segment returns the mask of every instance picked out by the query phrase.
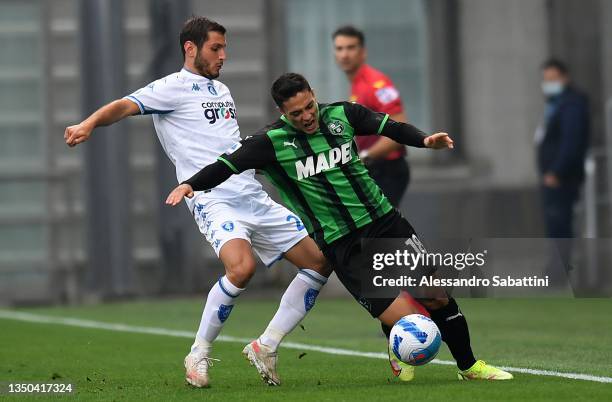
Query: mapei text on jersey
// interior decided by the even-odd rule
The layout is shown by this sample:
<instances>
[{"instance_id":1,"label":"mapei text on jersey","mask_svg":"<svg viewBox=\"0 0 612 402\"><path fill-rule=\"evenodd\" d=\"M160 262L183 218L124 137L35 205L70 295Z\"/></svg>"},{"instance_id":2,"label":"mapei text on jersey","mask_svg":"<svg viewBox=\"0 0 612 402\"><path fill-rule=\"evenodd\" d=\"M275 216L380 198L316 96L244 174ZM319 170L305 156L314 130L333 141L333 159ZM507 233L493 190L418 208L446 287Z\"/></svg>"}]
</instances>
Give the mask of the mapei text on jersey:
<instances>
[{"instance_id":1,"label":"mapei text on jersey","mask_svg":"<svg viewBox=\"0 0 612 402\"><path fill-rule=\"evenodd\" d=\"M351 142L347 142L338 147L330 149L329 151L320 153L316 155L312 155L302 160L295 161L295 164L298 180L304 179L342 164L348 163L351 159Z\"/></svg>"}]
</instances>

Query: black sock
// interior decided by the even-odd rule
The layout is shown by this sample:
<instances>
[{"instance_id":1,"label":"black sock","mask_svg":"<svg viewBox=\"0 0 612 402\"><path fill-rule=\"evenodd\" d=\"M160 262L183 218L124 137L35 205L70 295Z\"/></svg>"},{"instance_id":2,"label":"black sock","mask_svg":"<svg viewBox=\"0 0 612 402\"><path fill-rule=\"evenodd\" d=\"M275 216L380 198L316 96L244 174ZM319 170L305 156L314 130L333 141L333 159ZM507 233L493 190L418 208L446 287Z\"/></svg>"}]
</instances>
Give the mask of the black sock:
<instances>
[{"instance_id":1,"label":"black sock","mask_svg":"<svg viewBox=\"0 0 612 402\"><path fill-rule=\"evenodd\" d=\"M390 334L392 329L392 327L388 326L385 324L381 322L381 326L382 330L388 340L390 338Z\"/></svg>"},{"instance_id":2,"label":"black sock","mask_svg":"<svg viewBox=\"0 0 612 402\"><path fill-rule=\"evenodd\" d=\"M449 298L449 303L440 309L436 310L429 310L432 319L436 324L440 330L442 339L447 345L457 363L459 370L465 370L471 367L476 361L471 349L468 325L456 302L453 298Z\"/></svg>"}]
</instances>

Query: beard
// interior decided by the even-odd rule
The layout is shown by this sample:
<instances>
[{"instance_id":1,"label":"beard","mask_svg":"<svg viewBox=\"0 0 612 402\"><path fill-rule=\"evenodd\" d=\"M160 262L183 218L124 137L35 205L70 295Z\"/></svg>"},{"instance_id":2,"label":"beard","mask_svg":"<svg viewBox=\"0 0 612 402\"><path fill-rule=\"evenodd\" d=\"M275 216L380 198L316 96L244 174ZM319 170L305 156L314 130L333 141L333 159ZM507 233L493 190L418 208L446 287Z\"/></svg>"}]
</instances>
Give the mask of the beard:
<instances>
[{"instance_id":1,"label":"beard","mask_svg":"<svg viewBox=\"0 0 612 402\"><path fill-rule=\"evenodd\" d=\"M348 62L350 63L341 64L341 67L345 74L355 74L359 68L360 65L358 63L354 63Z\"/></svg>"},{"instance_id":2,"label":"beard","mask_svg":"<svg viewBox=\"0 0 612 402\"><path fill-rule=\"evenodd\" d=\"M198 49L194 62L194 66L198 73L203 76L207 78L212 79L216 78L220 75L219 72L213 73L211 67L210 63L203 58Z\"/></svg>"}]
</instances>

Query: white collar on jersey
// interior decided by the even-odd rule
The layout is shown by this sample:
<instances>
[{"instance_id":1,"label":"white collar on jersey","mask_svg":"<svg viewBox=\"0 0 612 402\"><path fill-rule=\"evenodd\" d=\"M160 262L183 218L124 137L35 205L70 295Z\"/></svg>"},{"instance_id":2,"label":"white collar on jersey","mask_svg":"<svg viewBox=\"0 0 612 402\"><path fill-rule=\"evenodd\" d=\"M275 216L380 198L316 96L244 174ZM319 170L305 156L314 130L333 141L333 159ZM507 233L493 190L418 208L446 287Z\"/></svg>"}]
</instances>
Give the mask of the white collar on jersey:
<instances>
[{"instance_id":1,"label":"white collar on jersey","mask_svg":"<svg viewBox=\"0 0 612 402\"><path fill-rule=\"evenodd\" d=\"M195 72L190 71L185 67L183 67L180 72L180 74L188 78L198 80L212 81L212 80L199 74L193 73Z\"/></svg>"}]
</instances>

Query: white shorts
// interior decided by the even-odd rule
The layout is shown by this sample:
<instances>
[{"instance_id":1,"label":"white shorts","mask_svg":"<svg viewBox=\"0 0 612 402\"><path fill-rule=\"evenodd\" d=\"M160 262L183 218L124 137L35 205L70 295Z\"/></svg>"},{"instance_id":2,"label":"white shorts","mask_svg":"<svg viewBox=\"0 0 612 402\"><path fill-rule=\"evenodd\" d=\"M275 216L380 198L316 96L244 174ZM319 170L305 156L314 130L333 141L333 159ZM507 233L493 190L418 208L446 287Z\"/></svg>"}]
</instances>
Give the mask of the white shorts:
<instances>
[{"instance_id":1,"label":"white shorts","mask_svg":"<svg viewBox=\"0 0 612 402\"><path fill-rule=\"evenodd\" d=\"M252 197L233 200L195 201L193 213L196 222L199 228L213 248L218 256L221 249L226 242L233 239L244 239L250 242L253 249L265 265L269 267L283 258L284 254L308 234L301 221L296 215L286 208L275 202L266 194L265 197L258 198Z\"/></svg>"}]
</instances>

